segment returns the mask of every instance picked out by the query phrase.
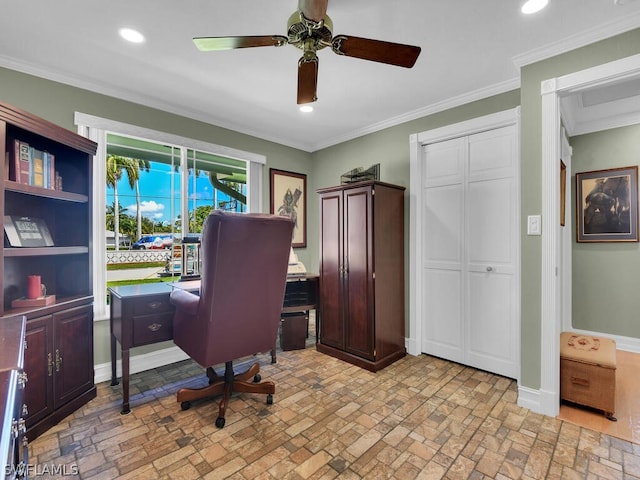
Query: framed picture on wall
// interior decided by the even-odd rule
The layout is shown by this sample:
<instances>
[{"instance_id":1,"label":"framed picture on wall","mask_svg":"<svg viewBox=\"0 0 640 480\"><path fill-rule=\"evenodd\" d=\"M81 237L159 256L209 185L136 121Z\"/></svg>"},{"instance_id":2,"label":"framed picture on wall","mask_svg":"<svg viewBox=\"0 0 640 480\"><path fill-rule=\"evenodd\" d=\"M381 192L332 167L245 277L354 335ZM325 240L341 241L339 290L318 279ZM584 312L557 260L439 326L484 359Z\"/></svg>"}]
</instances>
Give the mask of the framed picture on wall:
<instances>
[{"instance_id":1,"label":"framed picture on wall","mask_svg":"<svg viewBox=\"0 0 640 480\"><path fill-rule=\"evenodd\" d=\"M577 242L638 242L638 166L620 168L579 173L576 174L577 232Z\"/></svg>"},{"instance_id":2,"label":"framed picture on wall","mask_svg":"<svg viewBox=\"0 0 640 480\"><path fill-rule=\"evenodd\" d=\"M270 213L290 217L294 222L294 230L292 243L292 247L306 247L306 204L307 200L306 183L306 175L298 173L274 169L270 169Z\"/></svg>"}]
</instances>

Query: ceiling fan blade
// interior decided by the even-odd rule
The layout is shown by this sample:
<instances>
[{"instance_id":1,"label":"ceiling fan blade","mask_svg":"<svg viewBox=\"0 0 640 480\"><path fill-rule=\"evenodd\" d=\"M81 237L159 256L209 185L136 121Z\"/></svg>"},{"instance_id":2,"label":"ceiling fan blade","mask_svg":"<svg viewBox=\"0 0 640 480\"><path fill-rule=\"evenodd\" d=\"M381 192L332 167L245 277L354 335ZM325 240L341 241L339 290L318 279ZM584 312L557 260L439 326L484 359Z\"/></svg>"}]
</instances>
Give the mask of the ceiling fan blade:
<instances>
[{"instance_id":1,"label":"ceiling fan blade","mask_svg":"<svg viewBox=\"0 0 640 480\"><path fill-rule=\"evenodd\" d=\"M305 56L301 57L298 64L298 81L297 104L303 104L315 102L317 98L316 94L317 90L318 60L317 56L311 51L312 55L305 52Z\"/></svg>"},{"instance_id":2,"label":"ceiling fan blade","mask_svg":"<svg viewBox=\"0 0 640 480\"><path fill-rule=\"evenodd\" d=\"M298 10L303 14L305 18L318 22L325 19L326 15L328 0L299 0Z\"/></svg>"},{"instance_id":3,"label":"ceiling fan blade","mask_svg":"<svg viewBox=\"0 0 640 480\"><path fill-rule=\"evenodd\" d=\"M222 37L199 37L193 38L194 43L199 50L204 51L216 51L251 47L274 46L282 46L288 43L287 37L279 35L268 35L266 36L244 36Z\"/></svg>"},{"instance_id":4,"label":"ceiling fan blade","mask_svg":"<svg viewBox=\"0 0 640 480\"><path fill-rule=\"evenodd\" d=\"M420 47L364 38L342 35L336 35L332 41L332 50L338 54L371 61L409 68L413 67L421 51Z\"/></svg>"}]
</instances>

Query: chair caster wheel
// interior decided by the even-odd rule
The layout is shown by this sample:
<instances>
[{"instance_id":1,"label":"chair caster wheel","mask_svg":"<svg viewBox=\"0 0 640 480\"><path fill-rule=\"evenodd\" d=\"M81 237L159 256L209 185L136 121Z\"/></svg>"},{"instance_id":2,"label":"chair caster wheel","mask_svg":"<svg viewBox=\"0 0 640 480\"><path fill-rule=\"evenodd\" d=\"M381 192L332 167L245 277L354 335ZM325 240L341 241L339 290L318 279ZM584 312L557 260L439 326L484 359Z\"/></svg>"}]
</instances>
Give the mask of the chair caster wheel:
<instances>
[{"instance_id":1,"label":"chair caster wheel","mask_svg":"<svg viewBox=\"0 0 640 480\"><path fill-rule=\"evenodd\" d=\"M216 427L221 428L223 428L225 424L225 418L223 417L218 417L215 422Z\"/></svg>"},{"instance_id":2,"label":"chair caster wheel","mask_svg":"<svg viewBox=\"0 0 640 480\"><path fill-rule=\"evenodd\" d=\"M183 401L185 402L181 402L181 408L183 411L187 410L191 407L191 403L188 401Z\"/></svg>"},{"instance_id":3,"label":"chair caster wheel","mask_svg":"<svg viewBox=\"0 0 640 480\"><path fill-rule=\"evenodd\" d=\"M268 393L266 401L267 405L272 405L273 403L273 395Z\"/></svg>"},{"instance_id":4,"label":"chair caster wheel","mask_svg":"<svg viewBox=\"0 0 640 480\"><path fill-rule=\"evenodd\" d=\"M261 375L259 374L255 374L253 378L253 382L255 383L259 383L261 380Z\"/></svg>"}]
</instances>

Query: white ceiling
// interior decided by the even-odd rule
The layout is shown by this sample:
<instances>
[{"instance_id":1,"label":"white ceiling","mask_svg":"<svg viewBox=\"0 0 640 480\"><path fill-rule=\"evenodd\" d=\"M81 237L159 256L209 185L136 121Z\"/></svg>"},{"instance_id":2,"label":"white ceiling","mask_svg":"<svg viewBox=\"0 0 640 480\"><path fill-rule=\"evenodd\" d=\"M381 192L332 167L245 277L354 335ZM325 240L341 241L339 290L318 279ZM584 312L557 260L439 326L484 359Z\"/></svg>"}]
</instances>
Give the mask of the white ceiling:
<instances>
[{"instance_id":1,"label":"white ceiling","mask_svg":"<svg viewBox=\"0 0 640 480\"><path fill-rule=\"evenodd\" d=\"M326 48L319 52L318 100L312 114L299 113L296 103L297 63L302 51L292 46L255 48L207 53L198 51L191 41L193 36L286 35L287 19L296 9L298 0L111 0L100 2L79 2L75 0L2 0L0 22L0 65L10 68L175 113L301 149L312 151L446 108L519 87L519 67L640 26L640 2L605 0L551 0L546 10L526 17L520 13L521 0L330 0L328 10L336 33L421 46L422 52L414 68L406 69L336 55ZM137 28L148 38L143 45L130 45L119 38L117 31L122 26Z\"/></svg>"}]
</instances>

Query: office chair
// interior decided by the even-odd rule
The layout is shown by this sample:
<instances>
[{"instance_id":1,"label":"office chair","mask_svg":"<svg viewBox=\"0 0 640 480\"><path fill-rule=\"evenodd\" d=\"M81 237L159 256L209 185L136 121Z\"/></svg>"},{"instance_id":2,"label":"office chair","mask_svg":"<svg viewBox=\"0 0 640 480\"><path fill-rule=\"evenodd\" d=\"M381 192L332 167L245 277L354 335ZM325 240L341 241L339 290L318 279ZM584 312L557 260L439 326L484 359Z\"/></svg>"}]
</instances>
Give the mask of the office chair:
<instances>
[{"instance_id":1,"label":"office chair","mask_svg":"<svg viewBox=\"0 0 640 480\"><path fill-rule=\"evenodd\" d=\"M192 358L206 369L209 385L200 389L182 389L177 392L177 399L183 410L189 409L191 400L223 394L215 426L222 428L225 423L225 413L232 391L267 394L267 405L272 403L276 385L270 381L261 382L258 362L254 362L246 371L234 372L233 361L271 350L275 343L280 321L286 283L287 268L294 222L285 217L263 214L238 214L215 211L205 219L201 240L202 266L200 296L176 288L171 294L171 302L176 308L173 324L174 342ZM225 364L224 375L218 375L213 366Z\"/></svg>"}]
</instances>

